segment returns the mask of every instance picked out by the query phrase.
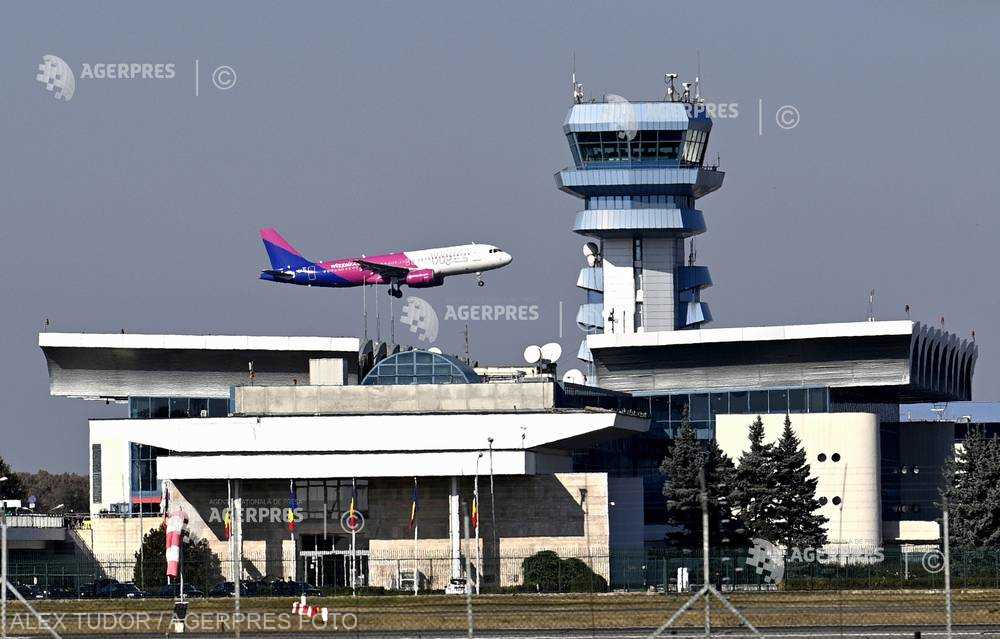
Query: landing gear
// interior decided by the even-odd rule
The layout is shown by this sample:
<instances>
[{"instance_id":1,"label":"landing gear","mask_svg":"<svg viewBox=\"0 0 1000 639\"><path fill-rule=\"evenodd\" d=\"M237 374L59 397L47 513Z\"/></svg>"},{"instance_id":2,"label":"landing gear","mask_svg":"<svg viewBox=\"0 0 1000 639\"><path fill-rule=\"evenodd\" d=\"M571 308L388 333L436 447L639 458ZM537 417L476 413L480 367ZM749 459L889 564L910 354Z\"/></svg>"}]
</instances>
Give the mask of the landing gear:
<instances>
[{"instance_id":1,"label":"landing gear","mask_svg":"<svg viewBox=\"0 0 1000 639\"><path fill-rule=\"evenodd\" d=\"M402 297L402 293L400 288L399 281L393 278L390 282L387 292L390 296L398 299Z\"/></svg>"},{"instance_id":2,"label":"landing gear","mask_svg":"<svg viewBox=\"0 0 1000 639\"><path fill-rule=\"evenodd\" d=\"M485 287L485 282L482 278L482 273L478 273L476 274L477 278L477 286L481 287Z\"/></svg>"}]
</instances>

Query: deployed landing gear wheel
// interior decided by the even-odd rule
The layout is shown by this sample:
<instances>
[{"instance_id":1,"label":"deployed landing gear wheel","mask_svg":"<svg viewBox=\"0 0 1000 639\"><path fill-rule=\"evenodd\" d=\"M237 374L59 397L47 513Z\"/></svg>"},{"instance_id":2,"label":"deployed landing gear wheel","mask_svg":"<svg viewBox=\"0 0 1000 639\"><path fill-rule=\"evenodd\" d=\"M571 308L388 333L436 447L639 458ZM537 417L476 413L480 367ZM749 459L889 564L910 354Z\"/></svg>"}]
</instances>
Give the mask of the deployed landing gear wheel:
<instances>
[{"instance_id":1,"label":"deployed landing gear wheel","mask_svg":"<svg viewBox=\"0 0 1000 639\"><path fill-rule=\"evenodd\" d=\"M398 299L402 297L402 291L399 289L392 289L392 288L387 291L390 296Z\"/></svg>"},{"instance_id":2,"label":"deployed landing gear wheel","mask_svg":"<svg viewBox=\"0 0 1000 639\"><path fill-rule=\"evenodd\" d=\"M477 281L477 286L482 287L486 286L485 285L485 281L481 279Z\"/></svg>"}]
</instances>

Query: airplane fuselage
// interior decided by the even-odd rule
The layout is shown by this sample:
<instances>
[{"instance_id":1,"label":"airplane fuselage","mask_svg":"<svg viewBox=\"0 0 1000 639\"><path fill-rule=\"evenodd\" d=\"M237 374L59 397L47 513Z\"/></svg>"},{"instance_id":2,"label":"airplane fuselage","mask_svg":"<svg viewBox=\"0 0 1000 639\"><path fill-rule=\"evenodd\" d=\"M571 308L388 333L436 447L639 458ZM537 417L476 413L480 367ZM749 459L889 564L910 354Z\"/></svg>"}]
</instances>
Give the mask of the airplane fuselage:
<instances>
[{"instance_id":1,"label":"airplane fuselage","mask_svg":"<svg viewBox=\"0 0 1000 639\"><path fill-rule=\"evenodd\" d=\"M349 287L386 284L396 287L406 285L416 288L437 286L442 284L445 277L464 274L480 273L502 267L510 263L512 257L497 247L483 244L466 244L454 246L410 251L404 251L380 255L302 263L293 258L287 259L286 265L272 259L273 268L261 272L260 279L307 286L328 287ZM265 242L276 240L265 237Z\"/></svg>"}]
</instances>

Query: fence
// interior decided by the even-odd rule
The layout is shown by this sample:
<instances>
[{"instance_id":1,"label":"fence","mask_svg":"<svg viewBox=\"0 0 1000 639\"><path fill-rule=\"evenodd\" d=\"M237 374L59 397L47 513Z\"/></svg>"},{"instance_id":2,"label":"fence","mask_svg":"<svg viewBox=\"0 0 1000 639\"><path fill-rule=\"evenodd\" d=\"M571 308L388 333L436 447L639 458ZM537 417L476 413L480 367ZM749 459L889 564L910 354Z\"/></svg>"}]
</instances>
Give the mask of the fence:
<instances>
[{"instance_id":1,"label":"fence","mask_svg":"<svg viewBox=\"0 0 1000 639\"><path fill-rule=\"evenodd\" d=\"M413 555L405 553L336 551L302 553L297 559L262 555L244 555L242 588L244 611L283 611L300 593L329 608L356 615L359 631L466 631L470 613L474 627L483 631L573 630L653 632L705 581L700 555L646 549L598 554L509 552L499 556L462 555L456 568L450 553ZM894 625L939 630L945 628L944 564L939 551L909 552L879 550L866 556L809 555L785 562L781 571L763 570L748 562L748 553L717 551L710 556L709 581L756 626L766 628L824 626L855 635ZM176 591L165 587L163 558L138 561L133 557L31 556L11 554L8 578L41 598L57 599L147 597L148 601L111 600L105 605L125 611L134 606L168 607ZM954 625L1000 630L1000 550L953 550L950 557ZM234 574L227 557L208 556L185 563L185 580L193 611L231 607L231 589L223 585ZM455 569L471 590L470 598L444 595ZM712 627L738 627L738 618L713 603ZM681 626L703 627L701 605L678 618ZM117 586L109 580L135 583L135 590ZM52 601L38 604L55 607L74 603ZM412 594L414 577L419 595Z\"/></svg>"}]
</instances>

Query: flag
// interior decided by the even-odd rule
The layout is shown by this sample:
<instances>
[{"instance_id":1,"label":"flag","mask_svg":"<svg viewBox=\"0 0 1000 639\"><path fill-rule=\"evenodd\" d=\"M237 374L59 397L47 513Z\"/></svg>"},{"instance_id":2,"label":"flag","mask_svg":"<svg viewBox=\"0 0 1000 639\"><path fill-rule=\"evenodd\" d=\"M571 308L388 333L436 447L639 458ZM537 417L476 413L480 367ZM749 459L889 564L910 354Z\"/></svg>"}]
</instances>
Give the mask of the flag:
<instances>
[{"instance_id":1,"label":"flag","mask_svg":"<svg viewBox=\"0 0 1000 639\"><path fill-rule=\"evenodd\" d=\"M411 530L415 527L417 514L419 506L419 498L416 478L414 478L414 484L412 494L411 513L410 511L409 529Z\"/></svg>"},{"instance_id":2,"label":"flag","mask_svg":"<svg viewBox=\"0 0 1000 639\"><path fill-rule=\"evenodd\" d=\"M224 515L224 536L226 540L231 539L232 535L232 513L231 509L227 508Z\"/></svg>"},{"instance_id":3,"label":"flag","mask_svg":"<svg viewBox=\"0 0 1000 639\"><path fill-rule=\"evenodd\" d=\"M167 569L166 573L168 577L177 578L180 572L181 549L188 521L187 515L183 509L178 508L169 515L166 530L166 544L165 553L167 565Z\"/></svg>"},{"instance_id":4,"label":"flag","mask_svg":"<svg viewBox=\"0 0 1000 639\"><path fill-rule=\"evenodd\" d=\"M479 523L479 519L478 496L474 495L472 504L471 513L471 524L474 529L478 529Z\"/></svg>"},{"instance_id":5,"label":"flag","mask_svg":"<svg viewBox=\"0 0 1000 639\"><path fill-rule=\"evenodd\" d=\"M298 508L297 500L294 491L290 491L289 504L287 519L289 532L294 532L296 528L296 512Z\"/></svg>"},{"instance_id":6,"label":"flag","mask_svg":"<svg viewBox=\"0 0 1000 639\"><path fill-rule=\"evenodd\" d=\"M352 488L352 493L347 521L348 528L353 531L358 527L358 514L356 508L356 486Z\"/></svg>"}]
</instances>

